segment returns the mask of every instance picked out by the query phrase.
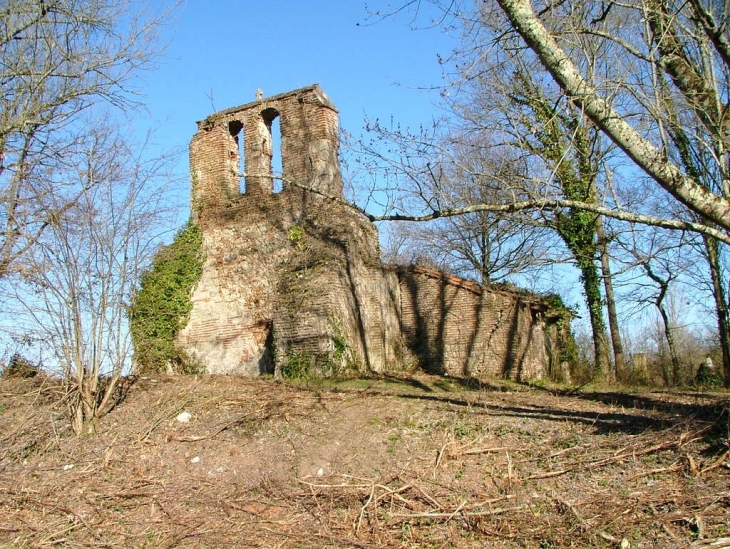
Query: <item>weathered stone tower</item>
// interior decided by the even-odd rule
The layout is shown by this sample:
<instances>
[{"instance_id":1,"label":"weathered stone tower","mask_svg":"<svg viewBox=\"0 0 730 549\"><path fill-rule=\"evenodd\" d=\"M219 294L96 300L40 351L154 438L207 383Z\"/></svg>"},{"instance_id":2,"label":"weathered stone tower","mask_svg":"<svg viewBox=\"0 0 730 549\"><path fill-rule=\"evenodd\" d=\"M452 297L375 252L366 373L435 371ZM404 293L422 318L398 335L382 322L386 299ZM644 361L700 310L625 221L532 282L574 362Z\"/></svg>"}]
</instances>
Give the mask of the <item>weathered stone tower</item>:
<instances>
[{"instance_id":1,"label":"weathered stone tower","mask_svg":"<svg viewBox=\"0 0 730 549\"><path fill-rule=\"evenodd\" d=\"M372 223L342 200L342 179L338 159L338 112L318 84L215 113L201 122L190 146L193 218L203 232L205 260L203 276L192 296L193 308L187 326L178 334L177 343L205 366L207 372L259 375L297 362L325 373L347 366L372 371L394 370L416 362L431 371L460 375L494 374L520 378L539 377L557 362L559 329L554 322L559 317L535 296L519 292L485 290L475 284L423 268L395 269L380 263L377 232ZM271 124L278 118L280 129L281 174L273 174L274 137Z\"/></svg>"},{"instance_id":2,"label":"weathered stone tower","mask_svg":"<svg viewBox=\"0 0 730 549\"><path fill-rule=\"evenodd\" d=\"M377 231L367 219L347 206L296 186L294 182L340 198L343 186L338 158L338 111L317 84L216 113L199 123L190 147L194 218L202 229L206 259L203 277L193 295L193 310L187 327L179 334L178 342L205 365L208 372L254 375L271 371L285 360L312 360L321 369L345 364L380 371L399 359L400 333L394 279L384 276L377 249ZM281 132L282 184L278 193L272 168L272 123L278 116Z\"/></svg>"}]
</instances>

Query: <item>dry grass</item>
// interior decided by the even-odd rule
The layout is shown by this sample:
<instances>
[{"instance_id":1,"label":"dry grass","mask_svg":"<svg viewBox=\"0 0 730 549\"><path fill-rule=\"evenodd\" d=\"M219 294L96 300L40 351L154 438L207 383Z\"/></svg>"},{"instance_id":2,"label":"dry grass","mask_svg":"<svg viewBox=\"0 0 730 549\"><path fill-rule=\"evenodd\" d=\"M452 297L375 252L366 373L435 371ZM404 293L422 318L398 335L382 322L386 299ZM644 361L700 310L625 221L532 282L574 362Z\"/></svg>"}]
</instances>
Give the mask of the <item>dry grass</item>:
<instances>
[{"instance_id":1,"label":"dry grass","mask_svg":"<svg viewBox=\"0 0 730 549\"><path fill-rule=\"evenodd\" d=\"M126 400L101 422L98 436L81 440L70 433L52 384L41 381L0 381L0 547L8 547L424 547L687 547L730 537L730 478L727 394L578 392L569 394L513 386L471 387L454 380L417 376L305 386L262 380L215 377L142 380L132 386ZM193 414L189 424L174 419L182 410Z\"/></svg>"}]
</instances>

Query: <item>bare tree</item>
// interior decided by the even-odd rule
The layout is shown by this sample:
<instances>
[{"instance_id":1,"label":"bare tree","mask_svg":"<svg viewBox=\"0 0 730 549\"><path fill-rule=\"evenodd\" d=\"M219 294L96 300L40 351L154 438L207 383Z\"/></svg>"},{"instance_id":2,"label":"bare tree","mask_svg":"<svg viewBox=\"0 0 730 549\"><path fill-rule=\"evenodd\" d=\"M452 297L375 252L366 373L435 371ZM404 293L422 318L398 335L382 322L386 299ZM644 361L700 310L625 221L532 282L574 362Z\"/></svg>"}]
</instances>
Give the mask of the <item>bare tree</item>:
<instances>
[{"instance_id":1,"label":"bare tree","mask_svg":"<svg viewBox=\"0 0 730 549\"><path fill-rule=\"evenodd\" d=\"M46 367L57 366L67 387L66 399L74 431L79 435L95 431L97 419L114 406L120 377L130 365L131 343L127 321L127 309L142 270L147 266L171 220L166 215L170 208L169 197L163 193L165 184L170 181L169 170L171 157L163 156L144 157L145 147L133 147L121 134L121 130L97 126L87 136L80 151L65 160L67 167L66 175L77 187L88 189L71 204L49 204L64 210L64 215L52 217L32 248L18 260L13 272L6 277L4 284L12 303L12 324L4 329L34 343L46 360Z\"/></svg>"},{"instance_id":2,"label":"bare tree","mask_svg":"<svg viewBox=\"0 0 730 549\"><path fill-rule=\"evenodd\" d=\"M85 146L86 123L90 121L89 113L102 105L128 110L140 104L134 83L140 71L151 67L161 52L158 32L170 13L151 13L145 3L132 0L6 0L0 9L0 154L0 279L8 274L14 261L36 244L42 233L79 200L88 189L89 181L80 182L64 177L65 172L76 168L66 162Z\"/></svg>"},{"instance_id":3,"label":"bare tree","mask_svg":"<svg viewBox=\"0 0 730 549\"><path fill-rule=\"evenodd\" d=\"M687 273L694 269L701 258L690 244L700 239L689 233L685 233L654 230L638 226L625 232L617 240L618 247L625 253L621 259L626 263L625 273L632 278L626 285L629 289L624 298L627 304L635 303L628 311L632 317L648 308L656 310L657 320L658 347L665 350L661 364L662 378L666 386L678 385L685 380L685 372L687 364L683 363L678 342L678 334L688 326L688 313L680 314L675 297L680 294L680 285L688 283Z\"/></svg>"},{"instance_id":4,"label":"bare tree","mask_svg":"<svg viewBox=\"0 0 730 549\"><path fill-rule=\"evenodd\" d=\"M629 3L532 0L496 0L484 2L430 0L445 14L435 24L452 23L464 30L464 48L469 58L459 57L458 71L472 73L472 81L480 79L485 64L502 69L503 78L494 70L485 78L484 97L489 98L488 86L502 87L504 80L514 79L514 60L535 69L529 73L545 97L560 99L562 95L620 149L634 167L634 174L641 173L654 182L682 208L671 208L661 215L651 214L641 207L631 210L619 199L602 204L545 196L513 204L513 208L559 208L568 205L627 221L702 233L711 272L725 365L725 381L730 387L730 351L725 290L719 267L723 246L730 243L730 177L728 116L730 83L730 35L726 25L730 7L727 1L691 0L643 0ZM413 8L418 12L423 0L404 0L395 11ZM451 97L465 83L462 77L448 90ZM503 206L474 204L460 211L473 211L478 208ZM617 189L603 189L605 198Z\"/></svg>"},{"instance_id":5,"label":"bare tree","mask_svg":"<svg viewBox=\"0 0 730 549\"><path fill-rule=\"evenodd\" d=\"M665 383L668 387L674 385L681 383L681 366L673 331L672 321L671 321L666 302L669 293L670 285L677 275L669 271L663 276L657 272L652 266L651 261L647 260L640 264L649 278L656 284L658 289L654 299L654 303L661 317L664 334L669 351L672 367L670 373L666 366L663 370Z\"/></svg>"},{"instance_id":6,"label":"bare tree","mask_svg":"<svg viewBox=\"0 0 730 549\"><path fill-rule=\"evenodd\" d=\"M504 214L496 212L478 211L459 216L445 217L421 224L401 224L396 232L401 250L401 259L431 263L444 270L475 279L484 284L522 280L530 273L535 274L544 266L558 261L551 241L552 235L539 218L527 212ZM506 187L505 182L521 177L516 161L487 148L459 146L448 155L434 151L437 156L427 158L419 170L410 170L404 187L399 188L401 204L411 209L445 209L483 203L508 204L514 202L516 190Z\"/></svg>"}]
</instances>

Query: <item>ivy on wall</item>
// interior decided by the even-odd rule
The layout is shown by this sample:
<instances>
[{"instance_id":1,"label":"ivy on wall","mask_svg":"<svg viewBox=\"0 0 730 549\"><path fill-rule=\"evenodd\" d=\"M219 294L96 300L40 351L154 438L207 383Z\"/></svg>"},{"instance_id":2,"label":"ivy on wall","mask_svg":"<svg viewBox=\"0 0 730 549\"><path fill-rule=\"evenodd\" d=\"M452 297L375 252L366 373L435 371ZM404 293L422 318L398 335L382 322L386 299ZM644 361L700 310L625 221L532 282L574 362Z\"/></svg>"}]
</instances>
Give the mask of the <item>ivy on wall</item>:
<instances>
[{"instance_id":1,"label":"ivy on wall","mask_svg":"<svg viewBox=\"0 0 730 549\"><path fill-rule=\"evenodd\" d=\"M306 351L290 351L285 355L281 370L281 377L301 381L314 379L342 377L359 371L358 365L354 361L351 348L344 337L338 325L331 325L332 332L330 342L332 347L328 352L318 353L313 353Z\"/></svg>"},{"instance_id":2,"label":"ivy on wall","mask_svg":"<svg viewBox=\"0 0 730 549\"><path fill-rule=\"evenodd\" d=\"M131 331L134 348L134 364L137 373L157 373L167 371L169 366L176 373L192 373L200 370L199 366L181 349L175 345L175 338L186 322L192 307L191 292L200 279L203 271L202 233L197 225L190 221L176 236L171 244L161 249L155 258L149 270L143 275L129 312Z\"/></svg>"}]
</instances>

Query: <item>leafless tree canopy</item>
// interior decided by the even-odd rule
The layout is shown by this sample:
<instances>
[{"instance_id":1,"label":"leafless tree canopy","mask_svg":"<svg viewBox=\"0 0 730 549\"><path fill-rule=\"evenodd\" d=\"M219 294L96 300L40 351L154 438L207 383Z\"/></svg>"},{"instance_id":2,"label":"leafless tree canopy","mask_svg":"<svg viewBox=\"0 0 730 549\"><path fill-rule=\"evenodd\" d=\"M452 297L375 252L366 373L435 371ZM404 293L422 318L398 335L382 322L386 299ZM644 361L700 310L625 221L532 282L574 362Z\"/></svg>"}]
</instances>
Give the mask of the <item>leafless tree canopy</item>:
<instances>
[{"instance_id":1,"label":"leafless tree canopy","mask_svg":"<svg viewBox=\"0 0 730 549\"><path fill-rule=\"evenodd\" d=\"M128 0L7 0L0 11L0 168L0 278L8 273L14 261L34 244L43 230L80 198L94 180L91 176L82 184L65 177L65 172L73 167L66 162L86 146L87 123L95 123L89 113L102 105L123 109L133 108L139 104L134 81L140 70L150 68L160 52L157 33L168 14L149 13L145 3Z\"/></svg>"},{"instance_id":2,"label":"leafless tree canopy","mask_svg":"<svg viewBox=\"0 0 730 549\"><path fill-rule=\"evenodd\" d=\"M123 373L131 371L131 343L127 319L127 311L140 276L157 250L161 235L174 225L170 203L164 192L171 181L170 168L174 156L149 155L144 143L131 142L122 129L101 124L88 133L85 140L86 151L67 159L69 167L65 174L69 181L87 189L72 205L64 204L65 215L53 218L31 248L16 261L14 269L4 280L2 297L6 302L5 314L12 314L15 322L3 328L11 335L31 342L52 372L60 375L68 388L67 401L74 429L78 434L93 431L96 420L113 405L118 380Z\"/></svg>"},{"instance_id":3,"label":"leafless tree canopy","mask_svg":"<svg viewBox=\"0 0 730 549\"><path fill-rule=\"evenodd\" d=\"M533 3L528 0L498 0L497 4L508 18L511 28L518 33L564 93L642 170L677 200L702 218L726 231L730 228L730 203L727 199L728 184L727 163L728 133L726 120L729 65L728 35L723 23L727 16L727 6L718 2L653 0L625 4L562 2L554 4Z\"/></svg>"}]
</instances>

